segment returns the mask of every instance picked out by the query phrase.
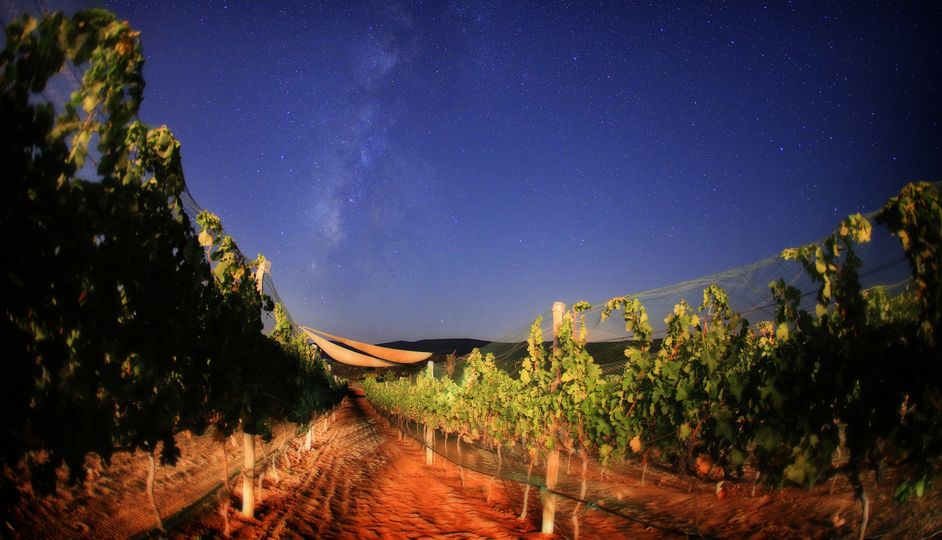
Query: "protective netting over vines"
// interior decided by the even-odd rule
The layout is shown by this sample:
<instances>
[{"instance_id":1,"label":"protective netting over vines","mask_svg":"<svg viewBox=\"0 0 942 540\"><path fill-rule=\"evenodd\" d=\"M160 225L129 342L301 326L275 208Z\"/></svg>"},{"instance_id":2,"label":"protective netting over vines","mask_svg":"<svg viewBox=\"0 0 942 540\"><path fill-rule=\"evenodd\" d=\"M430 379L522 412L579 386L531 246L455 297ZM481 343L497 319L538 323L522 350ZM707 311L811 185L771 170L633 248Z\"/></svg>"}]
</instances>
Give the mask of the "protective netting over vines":
<instances>
[{"instance_id":1,"label":"protective netting over vines","mask_svg":"<svg viewBox=\"0 0 942 540\"><path fill-rule=\"evenodd\" d=\"M40 94L42 101L51 105L60 113L73 92L80 87L84 75L79 67L67 63L61 71L52 76ZM52 2L53 6L47 6L47 2L27 2L15 1L4 6L0 13L0 23L4 26L22 13L45 14L49 12L49 8L61 7ZM77 172L77 177L92 180L100 179L97 170L100 155L94 144L89 146L88 159ZM198 233L199 227L196 222L197 215L204 210L185 186L181 198L183 208L189 219L191 227ZM270 272L265 272L263 279L263 293L267 295L277 304L281 304L290 323L292 329L296 329L295 322L278 292ZM264 330L267 334L274 328L275 320L273 312L263 311ZM239 255L243 263L248 263L253 260L239 250Z\"/></svg>"},{"instance_id":2,"label":"protective netting over vines","mask_svg":"<svg viewBox=\"0 0 942 540\"><path fill-rule=\"evenodd\" d=\"M270 297L274 303L281 305L292 329L297 329L295 322L287 308L287 306L278 292L270 271L264 273L262 280L262 292ZM199 213L204 210L195 199L187 188L182 192L181 199L184 210L188 217L192 226L198 231L196 224L196 218ZM263 311L262 318L264 325L264 330L267 334L274 328L275 324L274 312ZM240 256L244 264L252 260L244 255L245 254L238 250Z\"/></svg>"},{"instance_id":3,"label":"protective netting over vines","mask_svg":"<svg viewBox=\"0 0 942 540\"><path fill-rule=\"evenodd\" d=\"M666 334L664 319L679 301L685 300L692 305L699 305L704 289L711 284L718 285L728 293L731 307L743 315L753 326L760 322L774 320L776 306L769 287L770 283L780 279L802 292L802 308L813 312L818 284L813 283L800 262L784 259L777 254L756 262L683 282L645 291L632 291L629 285L622 293L636 297L646 307L656 340ZM864 263L860 271L861 286L865 289L882 285L890 295L903 289L910 279L911 271L898 237L891 236L886 227L876 223L874 210L865 216L873 226L871 242L856 246L855 251ZM608 298L572 298L562 299L570 310L577 301L588 300L593 307L584 313L589 352L606 373L620 372L624 367L626 341L631 339L620 316L615 315L603 322L600 317ZM493 353L498 366L511 373L515 373L527 351L526 339L533 321L530 320L481 349L482 353ZM552 312L548 309L533 317L541 316L543 336L546 341L552 340ZM436 366L436 375L445 367ZM794 246L780 246L781 249Z\"/></svg>"},{"instance_id":4,"label":"protective netting over vines","mask_svg":"<svg viewBox=\"0 0 942 540\"><path fill-rule=\"evenodd\" d=\"M597 508L636 520L652 515L649 508L632 513L632 506L647 501L631 496L652 464L677 472L683 484L692 474L708 482L698 486L723 498L727 481L739 493L758 483L779 487L786 481L813 489L824 478L846 477L862 505L861 531L866 531L870 501L860 475L889 464L901 471L895 497L921 496L938 462L938 327L939 242L942 210L936 185L908 184L877 213L849 216L824 240L785 248L780 256L664 288L614 297L594 306L584 301L556 304L524 334L523 329L456 362L450 357L443 367L448 377L416 376L412 379L368 378L362 383L367 397L404 429L426 421L421 443L467 468L514 482L549 489L572 502L573 525L583 508ZM543 532L552 532L553 497L548 497ZM578 459L580 472L571 474L572 459ZM606 466L620 481L606 481ZM915 406L913 396L933 396ZM456 436L453 455L445 440ZM912 461L893 461L900 454ZM669 473L657 483L672 481Z\"/></svg>"}]
</instances>

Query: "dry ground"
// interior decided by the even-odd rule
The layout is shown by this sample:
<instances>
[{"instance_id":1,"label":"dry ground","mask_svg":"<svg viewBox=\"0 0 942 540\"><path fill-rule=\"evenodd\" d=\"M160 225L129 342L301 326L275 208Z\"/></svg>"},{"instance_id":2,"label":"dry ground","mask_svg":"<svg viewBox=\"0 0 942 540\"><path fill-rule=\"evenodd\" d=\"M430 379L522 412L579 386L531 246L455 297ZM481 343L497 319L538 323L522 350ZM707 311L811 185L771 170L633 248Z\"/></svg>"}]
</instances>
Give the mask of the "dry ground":
<instances>
[{"instance_id":1,"label":"dry ground","mask_svg":"<svg viewBox=\"0 0 942 540\"><path fill-rule=\"evenodd\" d=\"M539 534L541 509L538 495L531 488L527 520L518 520L525 492L519 483L499 480L492 483L488 500L490 477L465 470L464 483L455 464L438 456L434 465L426 466L423 446L411 438L404 438L362 398L347 398L332 419L323 417L316 425L312 451L300 451L301 439L291 440L287 460L279 458L277 478L270 470L266 476L255 520L239 518L240 481L232 495L222 488L223 468L221 445L209 436L181 438L182 459L175 467L159 467L155 489L162 513L168 520L171 538L221 537L228 521L233 538L536 538ZM760 488L753 496L751 483L729 484L723 499L716 496L713 482L678 477L668 472L649 468L642 488L640 465L628 464L609 471L605 476L590 462L588 476L596 492L619 501L623 516L580 507L578 525L580 538L667 538L689 536L733 538L816 538L855 537L860 508L844 478L810 492L791 488L768 494ZM94 476L82 485L61 490L55 496L37 497L29 493L10 516L4 516L4 536L28 538L127 537L153 534L154 519L144 492L147 459L142 453L118 455L107 468L88 460ZM869 482L874 501L868 536L882 538L922 538L942 530L942 507L938 491L902 507L891 502L891 487L880 488ZM575 537L574 502L559 502L556 531L561 537ZM240 437L234 437L226 447L230 474L236 474L242 459ZM295 435L288 427L277 430L274 442L260 447L259 456Z\"/></svg>"}]
</instances>

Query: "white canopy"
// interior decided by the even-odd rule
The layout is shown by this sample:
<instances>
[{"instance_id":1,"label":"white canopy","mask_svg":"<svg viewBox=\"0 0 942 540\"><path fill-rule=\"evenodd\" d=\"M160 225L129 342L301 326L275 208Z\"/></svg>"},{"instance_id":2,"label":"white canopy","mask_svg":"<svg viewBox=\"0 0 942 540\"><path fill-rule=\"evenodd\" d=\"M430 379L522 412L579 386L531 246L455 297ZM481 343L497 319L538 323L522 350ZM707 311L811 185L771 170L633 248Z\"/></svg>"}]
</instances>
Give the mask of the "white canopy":
<instances>
[{"instance_id":1,"label":"white canopy","mask_svg":"<svg viewBox=\"0 0 942 540\"><path fill-rule=\"evenodd\" d=\"M345 364L363 367L392 367L396 364L343 348L319 336L302 326L299 326L301 330L332 358L337 361Z\"/></svg>"},{"instance_id":2,"label":"white canopy","mask_svg":"<svg viewBox=\"0 0 942 540\"><path fill-rule=\"evenodd\" d=\"M399 363L415 363L423 361L429 358L433 354L429 352L421 352L389 348L365 343L334 335L324 331L301 326L302 329L309 333L316 333L331 340L339 342L369 354L373 356L390 362Z\"/></svg>"}]
</instances>

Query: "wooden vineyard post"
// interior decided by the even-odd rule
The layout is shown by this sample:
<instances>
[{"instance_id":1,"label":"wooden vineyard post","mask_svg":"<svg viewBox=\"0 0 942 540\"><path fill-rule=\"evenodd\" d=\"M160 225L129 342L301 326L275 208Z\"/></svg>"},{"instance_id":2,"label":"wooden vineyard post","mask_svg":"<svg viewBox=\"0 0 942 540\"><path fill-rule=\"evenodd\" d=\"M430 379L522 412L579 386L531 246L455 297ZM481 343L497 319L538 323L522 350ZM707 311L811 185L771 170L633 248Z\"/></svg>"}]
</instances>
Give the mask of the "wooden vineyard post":
<instances>
[{"instance_id":1,"label":"wooden vineyard post","mask_svg":"<svg viewBox=\"0 0 942 540\"><path fill-rule=\"evenodd\" d=\"M310 425L305 437L305 440L303 446L304 451L310 451L312 447L314 426L316 422L316 416L315 419Z\"/></svg>"},{"instance_id":2,"label":"wooden vineyard post","mask_svg":"<svg viewBox=\"0 0 942 540\"><path fill-rule=\"evenodd\" d=\"M259 292L263 293L264 274L270 273L271 266L271 262L263 259L257 267L255 275L256 287Z\"/></svg>"},{"instance_id":3,"label":"wooden vineyard post","mask_svg":"<svg viewBox=\"0 0 942 540\"><path fill-rule=\"evenodd\" d=\"M554 523L557 497L549 491L556 488L560 458L559 450L554 450L548 453L546 461L546 472L545 487L541 493L543 505L542 533L551 535L554 531ZM563 302L556 301L553 305L553 349L554 355L558 347L558 336L566 306Z\"/></svg>"},{"instance_id":4,"label":"wooden vineyard post","mask_svg":"<svg viewBox=\"0 0 942 540\"><path fill-rule=\"evenodd\" d=\"M243 476L242 495L242 515L250 519L254 518L254 490L255 468L255 444L254 435L243 432L244 446Z\"/></svg>"},{"instance_id":5,"label":"wooden vineyard post","mask_svg":"<svg viewBox=\"0 0 942 540\"><path fill-rule=\"evenodd\" d=\"M426 448L426 465L432 465L433 463L434 453L432 449L434 445L434 429L426 423L424 434L424 440ZM434 377L434 365L432 360L427 361L427 375L430 379Z\"/></svg>"},{"instance_id":6,"label":"wooden vineyard post","mask_svg":"<svg viewBox=\"0 0 942 540\"><path fill-rule=\"evenodd\" d=\"M433 465L433 460L434 454L432 448L434 444L434 428L426 424L424 435L426 450L426 465Z\"/></svg>"},{"instance_id":7,"label":"wooden vineyard post","mask_svg":"<svg viewBox=\"0 0 942 540\"><path fill-rule=\"evenodd\" d=\"M246 433L243 429L243 445L244 449L243 470L242 499L242 515L250 519L254 519L256 473L255 468L255 434ZM264 275L271 270L271 263L263 258L256 270L255 275L256 287L259 293L263 295L264 289Z\"/></svg>"},{"instance_id":8,"label":"wooden vineyard post","mask_svg":"<svg viewBox=\"0 0 942 540\"><path fill-rule=\"evenodd\" d=\"M554 530L554 522L557 496L549 492L556 488L558 477L558 472L560 457L558 450L554 450L547 455L546 466L546 484L542 494L543 504L542 533L547 534L553 534Z\"/></svg>"},{"instance_id":9,"label":"wooden vineyard post","mask_svg":"<svg viewBox=\"0 0 942 540\"><path fill-rule=\"evenodd\" d=\"M558 301L553 304L552 310L553 320L553 348L554 354L558 347L558 339L559 329L562 323L563 315L566 309L565 303Z\"/></svg>"},{"instance_id":10,"label":"wooden vineyard post","mask_svg":"<svg viewBox=\"0 0 942 540\"><path fill-rule=\"evenodd\" d=\"M242 495L242 515L250 519L254 519L255 493L255 434L245 433L243 425L243 445L244 449L243 472ZM255 272L256 287L260 294L263 292L263 284L264 274L271 269L270 261L262 260Z\"/></svg>"}]
</instances>

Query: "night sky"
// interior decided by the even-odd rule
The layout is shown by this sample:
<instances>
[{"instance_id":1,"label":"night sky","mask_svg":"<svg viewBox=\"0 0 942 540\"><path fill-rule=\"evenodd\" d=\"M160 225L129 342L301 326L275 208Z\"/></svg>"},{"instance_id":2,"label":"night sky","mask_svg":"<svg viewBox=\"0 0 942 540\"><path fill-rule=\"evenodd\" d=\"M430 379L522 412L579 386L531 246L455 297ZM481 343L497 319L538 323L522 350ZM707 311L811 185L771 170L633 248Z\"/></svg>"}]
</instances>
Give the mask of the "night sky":
<instances>
[{"instance_id":1,"label":"night sky","mask_svg":"<svg viewBox=\"0 0 942 540\"><path fill-rule=\"evenodd\" d=\"M377 341L439 337L495 338L526 324L555 301L597 300L664 285L744 264L826 235L847 213L874 210L910 179L942 180L940 67L942 63L942 15L939 5L848 7L820 2L678 6L575 2L283 3L107 2L107 6L142 32L147 84L141 117L150 124L167 124L182 141L188 186L201 205L217 213L247 255L266 254L281 296L298 322L355 338Z\"/></svg>"}]
</instances>

